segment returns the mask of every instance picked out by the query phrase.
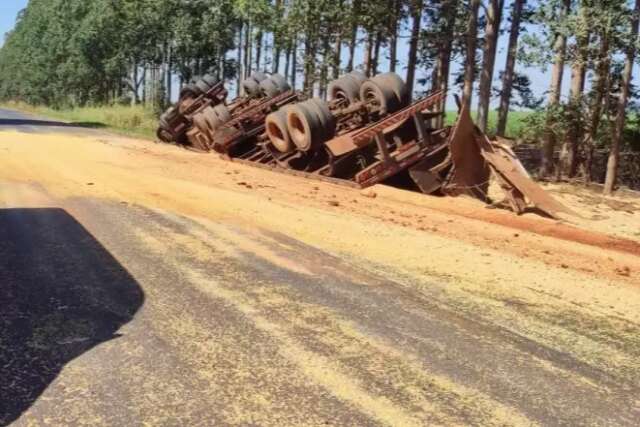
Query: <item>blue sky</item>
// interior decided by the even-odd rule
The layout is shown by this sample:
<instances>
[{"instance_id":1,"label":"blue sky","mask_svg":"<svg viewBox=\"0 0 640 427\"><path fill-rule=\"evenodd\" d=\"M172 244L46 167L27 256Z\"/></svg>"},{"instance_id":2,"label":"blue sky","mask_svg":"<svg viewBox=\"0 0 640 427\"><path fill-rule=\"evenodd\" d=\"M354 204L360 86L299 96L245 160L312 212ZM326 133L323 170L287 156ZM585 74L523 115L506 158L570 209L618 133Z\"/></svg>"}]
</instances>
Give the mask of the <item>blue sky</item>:
<instances>
[{"instance_id":1,"label":"blue sky","mask_svg":"<svg viewBox=\"0 0 640 427\"><path fill-rule=\"evenodd\" d=\"M1 45L4 41L4 34L11 30L15 23L15 19L19 11L26 7L28 0L0 0L0 34L2 34L2 39L0 42Z\"/></svg>"},{"instance_id":2,"label":"blue sky","mask_svg":"<svg viewBox=\"0 0 640 427\"><path fill-rule=\"evenodd\" d=\"M28 0L0 0L0 34L4 34L12 29L15 23L16 14L27 5ZM519 67L519 71L526 73L531 79L534 92L538 96L542 96L548 86L550 77L550 73L536 68L525 68ZM499 49L497 57L496 68L496 81L499 70L503 69L506 55L506 46L508 39L508 34L505 33L500 39ZM401 69L406 65L406 61L402 61L406 57L407 47L401 43L399 51L399 55L401 62ZM563 93L565 96L568 91L570 76L570 71L567 67L563 84ZM383 59L381 66L381 71L385 71L386 64ZM363 52L357 52L358 58L355 60L362 59ZM509 9L505 7L505 14L509 14ZM454 63L453 67L456 69L459 65ZM0 44L5 41L3 36ZM493 84L500 84L497 81Z\"/></svg>"}]
</instances>

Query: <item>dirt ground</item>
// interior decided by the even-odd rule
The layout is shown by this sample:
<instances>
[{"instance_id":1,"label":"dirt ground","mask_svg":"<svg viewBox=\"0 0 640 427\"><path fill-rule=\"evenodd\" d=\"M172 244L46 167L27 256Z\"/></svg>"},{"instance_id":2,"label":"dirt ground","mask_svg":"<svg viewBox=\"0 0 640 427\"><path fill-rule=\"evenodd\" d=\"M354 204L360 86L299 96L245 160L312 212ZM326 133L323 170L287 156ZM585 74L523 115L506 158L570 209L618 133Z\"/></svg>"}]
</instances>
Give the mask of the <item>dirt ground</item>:
<instances>
[{"instance_id":1,"label":"dirt ground","mask_svg":"<svg viewBox=\"0 0 640 427\"><path fill-rule=\"evenodd\" d=\"M28 208L60 203L99 239L108 232L91 226L94 219L72 201L87 198L190 218L209 227L233 245L219 250L238 251L302 276L318 274L307 252L270 234L277 233L397 284L407 293L428 296L430 302L508 331L563 356L549 359L543 353L522 356L536 361L539 371L565 379L577 389L593 387L614 399L620 388L634 394L640 379L640 195L629 191L610 198L578 186L546 185L551 194L580 215L557 221L530 214L517 216L467 198L435 198L379 185L363 191L266 171L174 147L118 137L53 134L29 134L9 131L0 132L0 206ZM404 384L392 383L413 399L414 407L356 381L348 381L348 348L362 357L371 352L405 360L411 375L425 375L421 360L412 360L411 351L387 339L369 337L371 348L361 344L368 332L344 322L329 309L297 306L275 289L253 299L243 297L238 289L218 288L216 294L292 350L289 361L302 367L303 375L381 424L465 424L480 420L479 424L546 424L551 418L524 410L517 402L464 382L453 374L429 377L445 390L456 394L456 406L489 410L460 418L441 408L442 402L423 393L403 374L395 378L384 364L370 368ZM155 232L136 235L147 251L172 262L166 239L200 262L209 262L211 254L205 233L182 236L180 232L162 227ZM332 320L324 326L325 344L341 349L337 360L300 346L288 324L303 326L315 310ZM564 402L564 410L554 414L558 423L608 423L610 415L584 417L584 411L600 411L576 394L574 403ZM640 400L624 397L626 410L614 424L632 424L640 412ZM559 360L567 355L576 364L598 372L591 376L566 367ZM260 309L277 310L287 306L286 316L278 321L259 315ZM340 342L331 329L338 324L360 343ZM192 281L206 287L196 272L182 271ZM193 325L176 323L171 326L184 335ZM250 405L258 422L262 403L256 400ZM216 224L244 231L238 234Z\"/></svg>"}]
</instances>

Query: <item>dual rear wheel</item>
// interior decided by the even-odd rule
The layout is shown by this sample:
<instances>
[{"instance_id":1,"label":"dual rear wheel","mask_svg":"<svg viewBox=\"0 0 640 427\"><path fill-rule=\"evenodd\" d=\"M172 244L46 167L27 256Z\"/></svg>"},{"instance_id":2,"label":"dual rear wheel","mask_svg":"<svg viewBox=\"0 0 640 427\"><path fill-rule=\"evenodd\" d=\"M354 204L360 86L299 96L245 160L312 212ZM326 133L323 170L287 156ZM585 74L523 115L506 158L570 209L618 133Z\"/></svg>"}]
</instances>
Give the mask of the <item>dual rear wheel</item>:
<instances>
[{"instance_id":1,"label":"dual rear wheel","mask_svg":"<svg viewBox=\"0 0 640 427\"><path fill-rule=\"evenodd\" d=\"M327 104L323 101L314 98L282 109L269 115L266 120L266 131L269 138L276 149L284 154L296 150L304 152L311 152L317 150L322 144L335 136L336 128L336 121Z\"/></svg>"}]
</instances>

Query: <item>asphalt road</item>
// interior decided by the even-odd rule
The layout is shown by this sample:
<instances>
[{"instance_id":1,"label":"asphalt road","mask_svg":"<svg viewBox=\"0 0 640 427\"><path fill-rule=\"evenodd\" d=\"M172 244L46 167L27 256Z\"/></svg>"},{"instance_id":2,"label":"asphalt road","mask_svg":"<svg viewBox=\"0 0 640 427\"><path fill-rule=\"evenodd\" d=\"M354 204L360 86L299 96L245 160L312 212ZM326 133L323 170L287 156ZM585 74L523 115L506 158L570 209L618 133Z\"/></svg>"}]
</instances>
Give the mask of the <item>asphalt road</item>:
<instances>
[{"instance_id":1,"label":"asphalt road","mask_svg":"<svg viewBox=\"0 0 640 427\"><path fill-rule=\"evenodd\" d=\"M72 134L95 134L94 130L103 126L98 123L69 123L57 120L50 119L24 113L0 108L0 130L14 130L27 133L47 133L62 132Z\"/></svg>"},{"instance_id":2,"label":"asphalt road","mask_svg":"<svg viewBox=\"0 0 640 427\"><path fill-rule=\"evenodd\" d=\"M0 180L0 425L274 425L637 425L640 418L638 371L614 372L583 361L571 352L513 330L509 324L475 314L451 299L442 278L426 276L418 291L411 278L394 280L371 261L366 263L315 247L275 230L245 228L231 221L212 222L195 214L82 195L66 197L47 190L38 182ZM46 134L68 128L0 109L0 131L9 129ZM627 349L623 341L615 345L632 354L638 352L635 341ZM586 318L581 328L590 328Z\"/></svg>"}]
</instances>

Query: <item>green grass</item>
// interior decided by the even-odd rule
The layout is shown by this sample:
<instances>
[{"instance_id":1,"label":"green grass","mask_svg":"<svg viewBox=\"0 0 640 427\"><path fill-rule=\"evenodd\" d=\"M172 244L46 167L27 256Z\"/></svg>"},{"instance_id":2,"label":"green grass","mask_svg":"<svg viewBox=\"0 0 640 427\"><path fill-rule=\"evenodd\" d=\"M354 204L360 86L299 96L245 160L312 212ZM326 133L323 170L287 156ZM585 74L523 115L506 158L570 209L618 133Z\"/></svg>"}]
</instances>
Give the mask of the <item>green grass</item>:
<instances>
[{"instance_id":1,"label":"green grass","mask_svg":"<svg viewBox=\"0 0 640 427\"><path fill-rule=\"evenodd\" d=\"M92 128L100 128L124 135L151 139L155 138L155 132L159 121L152 110L143 106L124 106L118 105L94 107L85 107L69 109L57 109L41 106L33 106L28 104L15 102L2 103L0 107L28 113L47 118L55 119Z\"/></svg>"},{"instance_id":2,"label":"green grass","mask_svg":"<svg viewBox=\"0 0 640 427\"><path fill-rule=\"evenodd\" d=\"M525 127L524 119L533 113L529 111L511 111L508 116L506 131L506 137L515 139L522 135ZM488 128L488 134L494 134L495 132L498 116L497 111L489 111ZM447 114L447 124L453 124L457 116L457 111L449 111ZM475 120L478 114L474 111L471 116Z\"/></svg>"}]
</instances>

